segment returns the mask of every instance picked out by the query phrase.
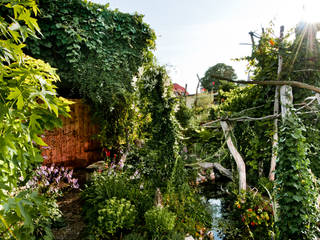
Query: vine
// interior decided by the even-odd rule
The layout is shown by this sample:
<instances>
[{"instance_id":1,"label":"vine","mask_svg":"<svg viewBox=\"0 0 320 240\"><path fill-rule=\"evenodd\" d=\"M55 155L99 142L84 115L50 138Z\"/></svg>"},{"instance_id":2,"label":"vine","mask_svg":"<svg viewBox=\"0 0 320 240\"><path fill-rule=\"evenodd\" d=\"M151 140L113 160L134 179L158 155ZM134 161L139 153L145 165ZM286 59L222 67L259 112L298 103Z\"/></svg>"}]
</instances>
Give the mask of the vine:
<instances>
[{"instance_id":1,"label":"vine","mask_svg":"<svg viewBox=\"0 0 320 240\"><path fill-rule=\"evenodd\" d=\"M276 177L277 201L279 205L278 214L277 227L279 231L279 239L313 239L319 234L317 224L319 220L319 212L317 208L317 191L314 180L310 171L310 162L306 155L307 149L306 139L303 135L305 128L302 123L293 112L291 115L284 120L280 128L280 132Z\"/></svg>"},{"instance_id":2,"label":"vine","mask_svg":"<svg viewBox=\"0 0 320 240\"><path fill-rule=\"evenodd\" d=\"M32 56L43 59L58 69L58 73L62 81L58 86L58 91L61 96L72 98L84 97L92 107L96 120L101 127L100 140L107 148L118 150L129 141L128 136L132 136L134 108L134 93L133 79L138 73L139 68L145 63L150 61L152 57L150 50L154 48L155 33L143 20L143 16L136 14L132 15L108 9L108 5L104 6L80 0L39 0L39 6L41 13L39 17L39 24L43 35L42 39L29 39L28 44L28 51Z\"/></svg>"}]
</instances>

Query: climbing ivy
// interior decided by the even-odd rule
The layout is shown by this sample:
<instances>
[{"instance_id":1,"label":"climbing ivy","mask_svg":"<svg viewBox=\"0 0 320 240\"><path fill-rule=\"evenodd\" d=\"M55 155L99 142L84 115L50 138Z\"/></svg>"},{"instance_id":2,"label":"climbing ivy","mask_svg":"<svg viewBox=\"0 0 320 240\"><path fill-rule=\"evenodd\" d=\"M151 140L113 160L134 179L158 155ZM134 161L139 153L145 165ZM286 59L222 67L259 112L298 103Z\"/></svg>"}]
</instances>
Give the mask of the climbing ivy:
<instances>
[{"instance_id":1,"label":"climbing ivy","mask_svg":"<svg viewBox=\"0 0 320 240\"><path fill-rule=\"evenodd\" d=\"M178 142L179 141L177 120L175 119L174 108L175 110L176 101L173 95L171 82L164 67L159 66L152 64L145 68L143 73L138 83L141 101L146 104L143 109L144 114L150 114L151 120L149 124L149 128L151 131L151 136L147 143L148 153L148 160L145 167L150 170L149 174L151 179L158 185L162 187L167 185L168 181L170 178L174 169L175 163L179 157L178 156L179 151Z\"/></svg>"},{"instance_id":2,"label":"climbing ivy","mask_svg":"<svg viewBox=\"0 0 320 240\"><path fill-rule=\"evenodd\" d=\"M319 233L317 225L319 218L319 212L317 208L317 197L316 180L310 172L310 162L306 154L308 147L306 139L303 135L306 129L300 119L293 113L282 122L279 134L280 134L276 175L276 183L277 201L279 205L278 214L277 226L279 233L279 239L314 239Z\"/></svg>"},{"instance_id":3,"label":"climbing ivy","mask_svg":"<svg viewBox=\"0 0 320 240\"><path fill-rule=\"evenodd\" d=\"M58 93L65 97L74 98L84 97L92 107L97 121L101 127L101 133L99 137L102 143L109 148L118 148L128 141L127 136L131 134L132 117L134 113L133 98L133 79L141 66L152 58L150 50L154 48L155 33L143 20L143 16L137 14L133 15L107 9L109 5L104 6L80 0L39 0L39 6L41 13L38 20L43 35L41 39L29 39L28 44L28 51L32 56L43 59L58 69L58 73L62 81L58 86Z\"/></svg>"}]
</instances>

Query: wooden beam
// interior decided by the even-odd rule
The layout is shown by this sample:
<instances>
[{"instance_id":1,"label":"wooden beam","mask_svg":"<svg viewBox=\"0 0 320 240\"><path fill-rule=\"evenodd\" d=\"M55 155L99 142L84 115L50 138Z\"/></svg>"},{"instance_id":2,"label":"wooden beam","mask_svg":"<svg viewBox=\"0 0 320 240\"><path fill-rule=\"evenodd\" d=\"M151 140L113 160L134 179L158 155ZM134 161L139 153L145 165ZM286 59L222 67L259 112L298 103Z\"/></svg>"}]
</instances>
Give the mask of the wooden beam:
<instances>
[{"instance_id":1,"label":"wooden beam","mask_svg":"<svg viewBox=\"0 0 320 240\"><path fill-rule=\"evenodd\" d=\"M296 81L278 81L274 80L268 81L250 81L238 80L234 80L224 77L212 74L211 77L215 78L218 80L224 80L230 82L245 84L267 85L281 86L286 85L310 90L315 92L320 93L320 88L319 88L315 86L311 85Z\"/></svg>"}]
</instances>

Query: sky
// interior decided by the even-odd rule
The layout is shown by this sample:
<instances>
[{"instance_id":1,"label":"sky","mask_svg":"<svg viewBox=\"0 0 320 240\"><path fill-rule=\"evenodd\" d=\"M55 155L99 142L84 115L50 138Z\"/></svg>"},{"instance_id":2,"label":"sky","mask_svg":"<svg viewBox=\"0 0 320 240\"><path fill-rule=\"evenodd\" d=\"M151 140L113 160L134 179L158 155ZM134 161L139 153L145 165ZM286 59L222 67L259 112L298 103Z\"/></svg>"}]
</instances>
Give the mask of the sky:
<instances>
[{"instance_id":1,"label":"sky","mask_svg":"<svg viewBox=\"0 0 320 240\"><path fill-rule=\"evenodd\" d=\"M187 92L195 93L198 81L197 76L203 77L208 68L218 63L224 63L233 67L239 79L247 79L246 62L238 62L233 59L250 55L252 46L242 44L251 42L249 34L250 31L261 33L261 28L269 26L271 20L275 25L275 34L279 35L280 25L284 25L287 31L301 20L308 20L313 21L320 9L320 0L270 0L266 1L258 0L144 0L90 0L102 4L110 4L109 8L128 13L138 13L144 15L144 22L150 25L157 35L155 55L161 65L166 65L172 81L184 87L187 83Z\"/></svg>"}]
</instances>

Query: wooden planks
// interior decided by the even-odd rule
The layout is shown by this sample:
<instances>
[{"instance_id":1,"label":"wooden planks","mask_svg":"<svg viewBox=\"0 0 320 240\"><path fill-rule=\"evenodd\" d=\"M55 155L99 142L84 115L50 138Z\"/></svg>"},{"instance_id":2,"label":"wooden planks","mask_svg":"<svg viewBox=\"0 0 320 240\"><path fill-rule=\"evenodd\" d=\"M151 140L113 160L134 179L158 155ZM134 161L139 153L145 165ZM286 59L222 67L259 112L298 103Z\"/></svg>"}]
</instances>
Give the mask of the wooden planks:
<instances>
[{"instance_id":1,"label":"wooden planks","mask_svg":"<svg viewBox=\"0 0 320 240\"><path fill-rule=\"evenodd\" d=\"M92 138L99 132L98 126L92 123L90 117L90 107L80 99L70 99L75 103L70 106L71 110L70 114L72 118L66 118L62 117L63 124L63 128L52 131L45 132L44 140L49 146L42 148L42 154L44 157L44 164L49 165L53 164L73 168L80 168L88 166L88 165L101 159L100 143Z\"/></svg>"}]
</instances>

